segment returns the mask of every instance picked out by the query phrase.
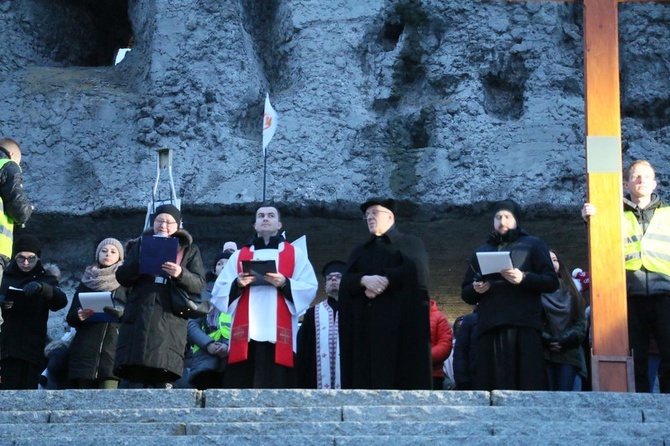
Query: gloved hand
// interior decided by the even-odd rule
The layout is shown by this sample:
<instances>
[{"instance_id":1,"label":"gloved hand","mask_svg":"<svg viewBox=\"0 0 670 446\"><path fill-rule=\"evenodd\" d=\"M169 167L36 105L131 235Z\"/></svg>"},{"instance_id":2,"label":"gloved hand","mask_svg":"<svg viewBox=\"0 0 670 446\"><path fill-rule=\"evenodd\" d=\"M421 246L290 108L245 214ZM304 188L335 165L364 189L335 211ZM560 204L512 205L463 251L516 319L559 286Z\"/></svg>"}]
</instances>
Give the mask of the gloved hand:
<instances>
[{"instance_id":1,"label":"gloved hand","mask_svg":"<svg viewBox=\"0 0 670 446\"><path fill-rule=\"evenodd\" d=\"M115 318L120 319L123 317L124 310L123 307L118 307L105 306L103 309L104 313Z\"/></svg>"},{"instance_id":2,"label":"gloved hand","mask_svg":"<svg viewBox=\"0 0 670 446\"><path fill-rule=\"evenodd\" d=\"M23 290L24 294L28 297L34 297L40 294L42 290L43 286L40 282L32 281L23 286Z\"/></svg>"}]
</instances>

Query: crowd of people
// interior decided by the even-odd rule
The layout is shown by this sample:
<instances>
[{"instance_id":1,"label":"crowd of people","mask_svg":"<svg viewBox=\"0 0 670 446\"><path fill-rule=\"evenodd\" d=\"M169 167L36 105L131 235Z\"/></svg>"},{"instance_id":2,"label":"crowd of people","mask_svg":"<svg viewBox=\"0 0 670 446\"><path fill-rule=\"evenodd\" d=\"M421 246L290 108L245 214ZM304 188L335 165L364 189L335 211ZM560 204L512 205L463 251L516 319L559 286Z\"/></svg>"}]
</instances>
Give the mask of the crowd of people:
<instances>
[{"instance_id":1,"label":"crowd of people","mask_svg":"<svg viewBox=\"0 0 670 446\"><path fill-rule=\"evenodd\" d=\"M472 313L457 318L452 326L430 295L428 255L420 237L401 232L396 224L396 202L389 198L371 198L359 206L370 235L345 260L330 260L323 269L325 300L317 301L318 281L304 245L283 238L281 213L275 205L264 204L255 211L252 239L240 247L229 241L205 269L200 250L182 224L181 211L172 204L160 204L150 218L151 227L135 238L124 243L112 237L101 240L71 299L66 319L72 329L66 340L47 346L48 314L68 306L68 298L59 285L60 272L55 264L42 264L42 243L30 234L13 235L13 227L28 220L34 208L23 191L20 165L21 153L18 142L5 138L0 139L0 196L4 208L0 216L0 389L72 388L85 389L144 388L248 388L526 390L572 391L589 389L589 275L578 269L572 273L557 251L522 228L523 209L510 198L496 203L491 211L492 230L485 243L470 256L462 284L462 299L474 308ZM636 390L649 393L657 379L661 392L670 392L670 261L666 251L670 213L656 194L655 171L647 161L635 161L625 173L628 194L624 199L629 338L634 351ZM190 318L174 307L177 294L198 303L199 313ZM149 266L155 242L175 249L153 269ZM596 212L595 206L586 202L581 215L587 222ZM659 352L650 378L650 344ZM491 257L504 264L490 271Z\"/></svg>"}]
</instances>

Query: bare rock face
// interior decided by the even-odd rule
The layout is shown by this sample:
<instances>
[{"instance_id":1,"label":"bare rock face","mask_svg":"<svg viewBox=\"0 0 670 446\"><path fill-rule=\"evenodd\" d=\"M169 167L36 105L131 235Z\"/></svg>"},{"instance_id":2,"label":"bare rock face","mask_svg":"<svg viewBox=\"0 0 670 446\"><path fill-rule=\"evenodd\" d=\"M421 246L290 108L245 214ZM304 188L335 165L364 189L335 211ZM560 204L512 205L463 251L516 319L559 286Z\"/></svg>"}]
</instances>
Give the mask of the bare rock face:
<instances>
[{"instance_id":1,"label":"bare rock face","mask_svg":"<svg viewBox=\"0 0 670 446\"><path fill-rule=\"evenodd\" d=\"M261 200L263 163L260 147L260 119L265 92L269 92L279 115L279 129L269 148L267 198L300 207L307 203L357 202L371 194L393 195L439 217L446 209L513 196L523 203L551 208L574 207L584 198L582 5L575 3L382 0L292 1L245 0L216 2L142 0L131 2L121 1L0 1L7 50L3 57L1 133L15 137L25 146L27 184L41 212L84 215L102 209L143 209L154 175L154 150L161 147L174 148L177 183L186 206L227 206ZM670 23L665 5L627 3L620 6L623 115L625 160L644 156L665 170L662 148L668 119L667 48ZM119 66L110 66L114 49L132 40L134 49Z\"/></svg>"},{"instance_id":2,"label":"bare rock face","mask_svg":"<svg viewBox=\"0 0 670 446\"><path fill-rule=\"evenodd\" d=\"M261 119L266 91L279 115L279 127L268 149L267 199L281 204L295 220L292 234L310 233L315 218L325 218L338 227L337 247L323 241L323 232L312 237L312 258L317 269L333 257L344 257L361 237L352 233L351 219L358 218L357 203L372 195L392 196L402 202L401 220L413 222L436 259L446 262L432 281L439 293L457 299L464 258L485 237L463 237L461 230L480 220L489 203L511 196L525 206L530 218L551 219L558 214L575 218L585 196L582 6L579 2L537 2L413 0L30 0L0 0L0 17L5 45L0 61L0 134L17 139L23 146L26 186L38 210L27 229L44 237L59 252L66 249L65 269L75 283L99 237L138 235L156 175L156 148L173 148L175 182L186 213L198 218L197 239L207 255L228 238L241 242L250 233L252 209L263 197L263 160L261 148ZM624 163L645 157L658 167L660 192L668 187L666 149L670 109L667 50L670 33L670 10L663 4L632 2L619 5ZM585 236L580 222L558 241L572 240L579 249L566 257L585 261ZM424 232L420 223L454 218L434 234ZM115 49L132 44L133 49L119 65L112 66ZM556 228L547 220L537 235L551 238ZM435 250L438 245L454 251L447 259Z\"/></svg>"}]
</instances>

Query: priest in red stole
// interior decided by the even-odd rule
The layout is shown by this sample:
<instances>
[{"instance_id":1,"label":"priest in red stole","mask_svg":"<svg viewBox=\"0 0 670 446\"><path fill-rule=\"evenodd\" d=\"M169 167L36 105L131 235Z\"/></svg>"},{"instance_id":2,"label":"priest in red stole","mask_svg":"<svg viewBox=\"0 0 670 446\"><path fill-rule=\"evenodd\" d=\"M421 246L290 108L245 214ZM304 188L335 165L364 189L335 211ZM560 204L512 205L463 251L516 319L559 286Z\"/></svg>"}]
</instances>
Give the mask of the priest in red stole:
<instances>
[{"instance_id":1,"label":"priest in red stole","mask_svg":"<svg viewBox=\"0 0 670 446\"><path fill-rule=\"evenodd\" d=\"M256 212L254 227L257 235L250 243L234 253L217 279L212 292L212 303L222 311L230 314L232 319L229 359L224 378L224 386L228 388L291 388L296 386L294 359L298 326L298 316L306 310L316 295L318 284L314 270L303 250L287 242L279 233L282 225L279 211L273 206L262 206ZM263 272L273 269L253 261L274 261L274 272Z\"/></svg>"}]
</instances>

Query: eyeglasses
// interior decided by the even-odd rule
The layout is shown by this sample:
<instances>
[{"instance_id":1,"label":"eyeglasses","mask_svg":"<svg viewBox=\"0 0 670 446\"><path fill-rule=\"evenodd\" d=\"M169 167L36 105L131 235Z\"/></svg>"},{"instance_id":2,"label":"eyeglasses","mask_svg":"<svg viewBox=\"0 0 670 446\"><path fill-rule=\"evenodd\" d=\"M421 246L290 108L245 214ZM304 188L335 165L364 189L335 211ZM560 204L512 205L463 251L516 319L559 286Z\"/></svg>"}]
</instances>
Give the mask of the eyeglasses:
<instances>
[{"instance_id":1,"label":"eyeglasses","mask_svg":"<svg viewBox=\"0 0 670 446\"><path fill-rule=\"evenodd\" d=\"M158 224L156 225L161 226L164 224L169 227L174 225L178 225L176 221L169 221L156 219L154 222L154 224Z\"/></svg>"},{"instance_id":2,"label":"eyeglasses","mask_svg":"<svg viewBox=\"0 0 670 446\"><path fill-rule=\"evenodd\" d=\"M333 273L326 276L326 281L337 280L341 280L342 276L342 274L340 273Z\"/></svg>"},{"instance_id":3,"label":"eyeglasses","mask_svg":"<svg viewBox=\"0 0 670 446\"><path fill-rule=\"evenodd\" d=\"M17 255L16 257L16 261L19 263L23 263L27 262L32 264L33 263L37 261L37 256L34 255L26 257L22 255Z\"/></svg>"},{"instance_id":4,"label":"eyeglasses","mask_svg":"<svg viewBox=\"0 0 670 446\"><path fill-rule=\"evenodd\" d=\"M380 213L386 213L391 214L391 212L389 211L379 209L377 210L373 210L365 213L363 219L366 220L371 216L376 218Z\"/></svg>"}]
</instances>

